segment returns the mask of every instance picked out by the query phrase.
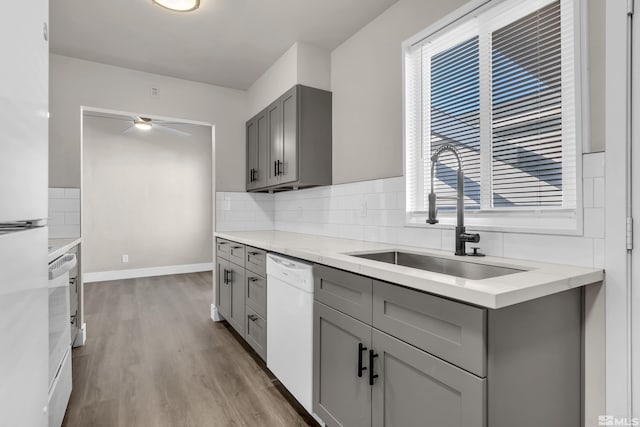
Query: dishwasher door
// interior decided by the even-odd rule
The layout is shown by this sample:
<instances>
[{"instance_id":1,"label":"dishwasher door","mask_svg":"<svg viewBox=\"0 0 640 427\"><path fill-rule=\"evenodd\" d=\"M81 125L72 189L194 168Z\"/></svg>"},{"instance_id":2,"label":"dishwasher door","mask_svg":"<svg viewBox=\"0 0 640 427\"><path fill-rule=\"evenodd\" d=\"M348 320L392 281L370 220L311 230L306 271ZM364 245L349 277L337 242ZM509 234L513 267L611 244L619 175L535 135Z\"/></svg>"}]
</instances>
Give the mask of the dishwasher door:
<instances>
[{"instance_id":1,"label":"dishwasher door","mask_svg":"<svg viewBox=\"0 0 640 427\"><path fill-rule=\"evenodd\" d=\"M267 366L280 381L308 412L312 413L312 392L313 308L313 282L312 265L268 253L267 260Z\"/></svg>"}]
</instances>

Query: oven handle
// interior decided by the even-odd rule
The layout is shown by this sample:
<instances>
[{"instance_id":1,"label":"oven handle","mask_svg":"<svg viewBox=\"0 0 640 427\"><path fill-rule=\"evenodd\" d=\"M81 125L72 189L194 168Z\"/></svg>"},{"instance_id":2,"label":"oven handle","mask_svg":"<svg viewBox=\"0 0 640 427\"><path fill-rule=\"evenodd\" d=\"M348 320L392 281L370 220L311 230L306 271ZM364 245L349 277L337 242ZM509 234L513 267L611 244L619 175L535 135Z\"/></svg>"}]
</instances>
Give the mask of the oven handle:
<instances>
[{"instance_id":1,"label":"oven handle","mask_svg":"<svg viewBox=\"0 0 640 427\"><path fill-rule=\"evenodd\" d=\"M77 265L76 255L72 253L67 253L49 264L49 280L55 279L67 273Z\"/></svg>"}]
</instances>

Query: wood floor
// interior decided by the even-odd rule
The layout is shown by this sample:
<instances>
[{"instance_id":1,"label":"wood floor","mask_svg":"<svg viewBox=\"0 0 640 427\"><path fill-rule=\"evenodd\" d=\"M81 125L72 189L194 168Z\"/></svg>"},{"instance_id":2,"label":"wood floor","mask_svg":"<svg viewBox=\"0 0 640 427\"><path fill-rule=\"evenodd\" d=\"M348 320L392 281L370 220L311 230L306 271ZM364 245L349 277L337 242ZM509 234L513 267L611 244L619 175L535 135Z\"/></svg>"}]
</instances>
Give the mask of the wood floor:
<instances>
[{"instance_id":1,"label":"wood floor","mask_svg":"<svg viewBox=\"0 0 640 427\"><path fill-rule=\"evenodd\" d=\"M305 426L313 423L288 401L279 390L282 386L240 342L226 323L213 323L209 316L212 297L211 273L190 274L116 281L85 285L85 307L88 339L85 347L73 349L73 391L63 426L67 427L116 426L146 427L229 426Z\"/></svg>"}]
</instances>

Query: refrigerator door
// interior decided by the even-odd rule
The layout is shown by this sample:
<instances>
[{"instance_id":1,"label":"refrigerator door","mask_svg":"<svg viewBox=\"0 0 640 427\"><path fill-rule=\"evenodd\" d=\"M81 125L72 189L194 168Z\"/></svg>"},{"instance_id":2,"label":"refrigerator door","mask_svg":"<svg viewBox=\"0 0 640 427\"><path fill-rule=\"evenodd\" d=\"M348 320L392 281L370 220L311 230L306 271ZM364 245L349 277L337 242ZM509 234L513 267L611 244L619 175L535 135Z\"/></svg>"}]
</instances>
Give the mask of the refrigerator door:
<instances>
[{"instance_id":1,"label":"refrigerator door","mask_svg":"<svg viewBox=\"0 0 640 427\"><path fill-rule=\"evenodd\" d=\"M22 231L0 234L0 415L0 425L12 426L45 427L48 422L48 416L45 410L48 398L48 375L49 365L48 294L47 242L48 232L46 227Z\"/></svg>"},{"instance_id":2,"label":"refrigerator door","mask_svg":"<svg viewBox=\"0 0 640 427\"><path fill-rule=\"evenodd\" d=\"M48 0L30 0L26 1L3 2L3 10L0 14L0 50L3 60L0 69L0 179L0 223L47 218L48 182L48 42L45 38L46 24L48 20Z\"/></svg>"}]
</instances>

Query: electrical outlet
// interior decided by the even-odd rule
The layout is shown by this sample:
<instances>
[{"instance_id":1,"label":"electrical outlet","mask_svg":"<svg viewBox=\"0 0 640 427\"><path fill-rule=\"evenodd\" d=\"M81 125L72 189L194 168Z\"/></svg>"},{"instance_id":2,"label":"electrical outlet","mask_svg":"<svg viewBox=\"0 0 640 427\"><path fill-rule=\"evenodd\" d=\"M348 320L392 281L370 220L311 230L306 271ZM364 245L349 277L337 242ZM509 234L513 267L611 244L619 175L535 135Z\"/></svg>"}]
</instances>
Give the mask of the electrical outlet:
<instances>
[{"instance_id":1,"label":"electrical outlet","mask_svg":"<svg viewBox=\"0 0 640 427\"><path fill-rule=\"evenodd\" d=\"M158 97L160 96L160 92L159 88L155 87L152 87L151 89L151 93L152 97Z\"/></svg>"},{"instance_id":2,"label":"electrical outlet","mask_svg":"<svg viewBox=\"0 0 640 427\"><path fill-rule=\"evenodd\" d=\"M129 262L129 258L127 254L123 254L121 257L121 262L123 263L127 263Z\"/></svg>"}]
</instances>

